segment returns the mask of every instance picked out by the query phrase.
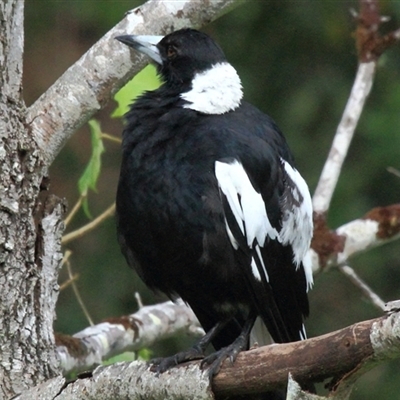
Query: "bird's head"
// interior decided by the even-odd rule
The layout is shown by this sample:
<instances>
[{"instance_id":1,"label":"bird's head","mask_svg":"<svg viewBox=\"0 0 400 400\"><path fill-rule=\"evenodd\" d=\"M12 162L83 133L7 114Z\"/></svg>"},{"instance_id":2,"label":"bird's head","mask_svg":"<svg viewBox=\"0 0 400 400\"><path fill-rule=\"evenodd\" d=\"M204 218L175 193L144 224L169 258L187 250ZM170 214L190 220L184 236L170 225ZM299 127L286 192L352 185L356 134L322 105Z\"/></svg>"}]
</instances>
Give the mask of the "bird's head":
<instances>
[{"instance_id":1,"label":"bird's head","mask_svg":"<svg viewBox=\"0 0 400 400\"><path fill-rule=\"evenodd\" d=\"M240 80L234 68L228 63L222 50L216 42L208 35L193 29L180 29L166 36L146 36L126 35L115 37L121 42L147 55L156 63L158 71L166 85L178 88L183 99L187 101L186 108L191 108L204 113L215 114L221 114L234 109L240 104L242 93Z\"/></svg>"}]
</instances>

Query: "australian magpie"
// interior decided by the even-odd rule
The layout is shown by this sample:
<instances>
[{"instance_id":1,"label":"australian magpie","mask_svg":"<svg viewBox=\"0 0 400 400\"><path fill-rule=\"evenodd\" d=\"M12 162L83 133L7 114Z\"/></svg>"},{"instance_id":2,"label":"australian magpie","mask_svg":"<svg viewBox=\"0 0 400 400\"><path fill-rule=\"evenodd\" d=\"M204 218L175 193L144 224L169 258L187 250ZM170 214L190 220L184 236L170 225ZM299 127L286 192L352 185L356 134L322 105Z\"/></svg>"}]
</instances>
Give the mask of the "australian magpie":
<instances>
[{"instance_id":1,"label":"australian magpie","mask_svg":"<svg viewBox=\"0 0 400 400\"><path fill-rule=\"evenodd\" d=\"M267 328L273 340L278 343L300 340L306 337L303 320L309 313L307 293L313 282L310 263L306 257L313 231L311 199L307 185L295 167L293 157L282 133L271 118L243 100L242 86L237 72L227 61L221 48L206 34L192 29L182 29L165 36L118 36L119 41L150 57L156 64L163 83L157 90L146 92L135 101L127 115L127 123L123 133L122 162L116 200L118 241L129 265L135 268L139 275L150 288L163 292L172 298L179 295L193 310L207 334L192 349L155 362L155 370L162 372L174 365L191 359L203 357L202 366L210 366L210 374L216 374L225 358L234 360L239 352L251 346L250 335L253 330L257 343L264 343L260 333ZM211 342L216 351L205 357L203 353Z\"/></svg>"}]
</instances>

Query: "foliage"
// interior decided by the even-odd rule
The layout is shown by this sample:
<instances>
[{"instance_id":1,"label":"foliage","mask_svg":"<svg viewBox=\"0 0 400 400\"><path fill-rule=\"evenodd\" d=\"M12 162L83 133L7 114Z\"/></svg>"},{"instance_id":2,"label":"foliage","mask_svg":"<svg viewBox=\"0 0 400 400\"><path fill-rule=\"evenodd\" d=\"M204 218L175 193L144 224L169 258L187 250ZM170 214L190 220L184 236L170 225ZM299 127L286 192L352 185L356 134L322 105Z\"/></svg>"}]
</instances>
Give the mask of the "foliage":
<instances>
[{"instance_id":1,"label":"foliage","mask_svg":"<svg viewBox=\"0 0 400 400\"><path fill-rule=\"evenodd\" d=\"M129 109L129 105L140 95L145 91L157 89L160 84L159 80L156 73L156 68L151 64L146 67L132 79L122 88L118 91L114 97L118 104L117 108L114 111L111 115L113 117L123 117Z\"/></svg>"},{"instance_id":2,"label":"foliage","mask_svg":"<svg viewBox=\"0 0 400 400\"><path fill-rule=\"evenodd\" d=\"M146 349L142 349L138 352L126 352L110 358L102 363L104 364L102 365L108 365L112 364L116 362L131 361L138 360L149 361L151 358L152 353L150 350Z\"/></svg>"},{"instance_id":3,"label":"foliage","mask_svg":"<svg viewBox=\"0 0 400 400\"><path fill-rule=\"evenodd\" d=\"M96 191L96 187L98 179L100 174L101 168L101 156L104 151L101 128L99 122L93 119L89 123L91 134L92 153L89 161L83 173L78 182L79 193L83 199L82 205L86 215L90 218L92 218L89 210L88 201L88 195L89 189Z\"/></svg>"}]
</instances>

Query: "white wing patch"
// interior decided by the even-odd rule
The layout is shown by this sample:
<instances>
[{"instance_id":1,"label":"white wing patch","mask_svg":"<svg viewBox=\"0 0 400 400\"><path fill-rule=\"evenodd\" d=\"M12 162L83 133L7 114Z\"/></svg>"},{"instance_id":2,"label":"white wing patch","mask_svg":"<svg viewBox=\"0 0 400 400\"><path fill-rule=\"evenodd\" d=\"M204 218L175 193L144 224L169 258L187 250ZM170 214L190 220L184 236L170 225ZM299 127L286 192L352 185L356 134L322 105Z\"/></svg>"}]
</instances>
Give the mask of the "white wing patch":
<instances>
[{"instance_id":1,"label":"white wing patch","mask_svg":"<svg viewBox=\"0 0 400 400\"><path fill-rule=\"evenodd\" d=\"M241 83L240 79L235 69L228 62L224 62L213 65L209 70L196 74L192 82L192 87L190 91L181 94L181 98L189 102L182 107L189 108L207 114L223 114L229 111L233 110L239 106L243 95Z\"/></svg>"},{"instance_id":2,"label":"white wing patch","mask_svg":"<svg viewBox=\"0 0 400 400\"><path fill-rule=\"evenodd\" d=\"M298 268L301 262L303 263L307 285L307 290L312 287L313 279L311 265L308 255L313 230L311 197L306 183L297 170L292 167L285 160L281 159L282 166L286 174L284 193L281 201L282 221L282 227L279 233L272 225L267 214L265 204L260 193L255 190L242 164L235 159L231 163L215 161L215 173L220 188L226 197L231 210L242 233L247 239L247 243L250 248L254 247L256 252L255 256L260 260L261 268L257 267L256 261L253 256L251 265L253 276L261 282L261 273L269 281L268 272L263 260L259 246L263 247L267 239L277 240L284 245L291 245L293 252L293 262ZM238 249L238 243L225 220L229 238L234 248Z\"/></svg>"},{"instance_id":3,"label":"white wing patch","mask_svg":"<svg viewBox=\"0 0 400 400\"><path fill-rule=\"evenodd\" d=\"M216 161L215 166L215 172L218 183L221 190L225 195L237 222L242 232L246 237L248 246L252 249L254 240L261 246L263 246L267 237L275 240L278 236L278 232L272 227L267 215L265 205L261 195L253 187L241 163L235 160L231 163L228 163Z\"/></svg>"},{"instance_id":4,"label":"white wing patch","mask_svg":"<svg viewBox=\"0 0 400 400\"><path fill-rule=\"evenodd\" d=\"M301 340L306 340L307 338L307 336L304 324L302 324L302 327L300 331L299 332L299 333Z\"/></svg>"},{"instance_id":5,"label":"white wing patch","mask_svg":"<svg viewBox=\"0 0 400 400\"><path fill-rule=\"evenodd\" d=\"M239 245L236 239L232 233L226 220L225 218L225 224L228 236L231 242L231 243L235 250L237 250L239 247Z\"/></svg>"},{"instance_id":6,"label":"white wing patch","mask_svg":"<svg viewBox=\"0 0 400 400\"><path fill-rule=\"evenodd\" d=\"M288 177L285 182L285 192L281 206L283 214L282 223L282 228L279 234L281 243L285 245L289 244L292 246L294 258L293 261L298 266L303 262L308 287L311 287L313 283L312 275L311 264L306 258L307 251L309 250L313 232L312 209L312 203L310 194L306 183L298 171L292 167L285 160L281 159L282 164Z\"/></svg>"},{"instance_id":7,"label":"white wing patch","mask_svg":"<svg viewBox=\"0 0 400 400\"><path fill-rule=\"evenodd\" d=\"M256 245L255 247L257 255L258 255L265 277L266 281L269 282L269 276L263 260L261 252L259 245Z\"/></svg>"},{"instance_id":8,"label":"white wing patch","mask_svg":"<svg viewBox=\"0 0 400 400\"><path fill-rule=\"evenodd\" d=\"M261 282L261 280L262 280L256 264L256 262L254 258L252 258L251 264L252 272L254 276L257 280Z\"/></svg>"},{"instance_id":9,"label":"white wing patch","mask_svg":"<svg viewBox=\"0 0 400 400\"><path fill-rule=\"evenodd\" d=\"M313 276L312 263L312 259L310 250L308 250L303 258L302 263L303 261L303 266L305 273L307 285L307 293L308 291L308 290L312 289L313 283Z\"/></svg>"}]
</instances>

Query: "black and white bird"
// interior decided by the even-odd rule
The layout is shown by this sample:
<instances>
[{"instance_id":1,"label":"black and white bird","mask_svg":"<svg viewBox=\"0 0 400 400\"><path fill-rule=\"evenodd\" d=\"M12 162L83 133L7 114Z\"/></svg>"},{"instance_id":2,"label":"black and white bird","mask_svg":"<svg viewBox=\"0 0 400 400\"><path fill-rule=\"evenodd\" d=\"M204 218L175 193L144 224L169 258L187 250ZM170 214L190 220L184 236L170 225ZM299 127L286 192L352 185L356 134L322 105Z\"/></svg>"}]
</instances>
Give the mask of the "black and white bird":
<instances>
[{"instance_id":1,"label":"black and white bird","mask_svg":"<svg viewBox=\"0 0 400 400\"><path fill-rule=\"evenodd\" d=\"M237 72L227 61L222 50L208 35L192 29L183 29L164 36L118 36L119 41L149 56L156 64L163 83L159 89L145 93L135 101L127 115L127 124L123 133L122 162L117 195L117 227L119 243L128 262L151 289L163 292L172 298L180 296L193 310L207 334L193 348L156 362L155 370L162 372L174 365L195 358L201 358L211 342L216 351L203 359L203 366L210 366L211 375L217 373L225 358L234 360L239 352L249 348L251 330L259 344L264 341L259 335L267 328L273 340L278 343L301 340L306 338L303 320L309 313L307 293L313 282L311 264L307 256L313 231L311 199L307 185L295 167L293 157L282 133L271 118L243 100L242 86Z\"/></svg>"}]
</instances>

